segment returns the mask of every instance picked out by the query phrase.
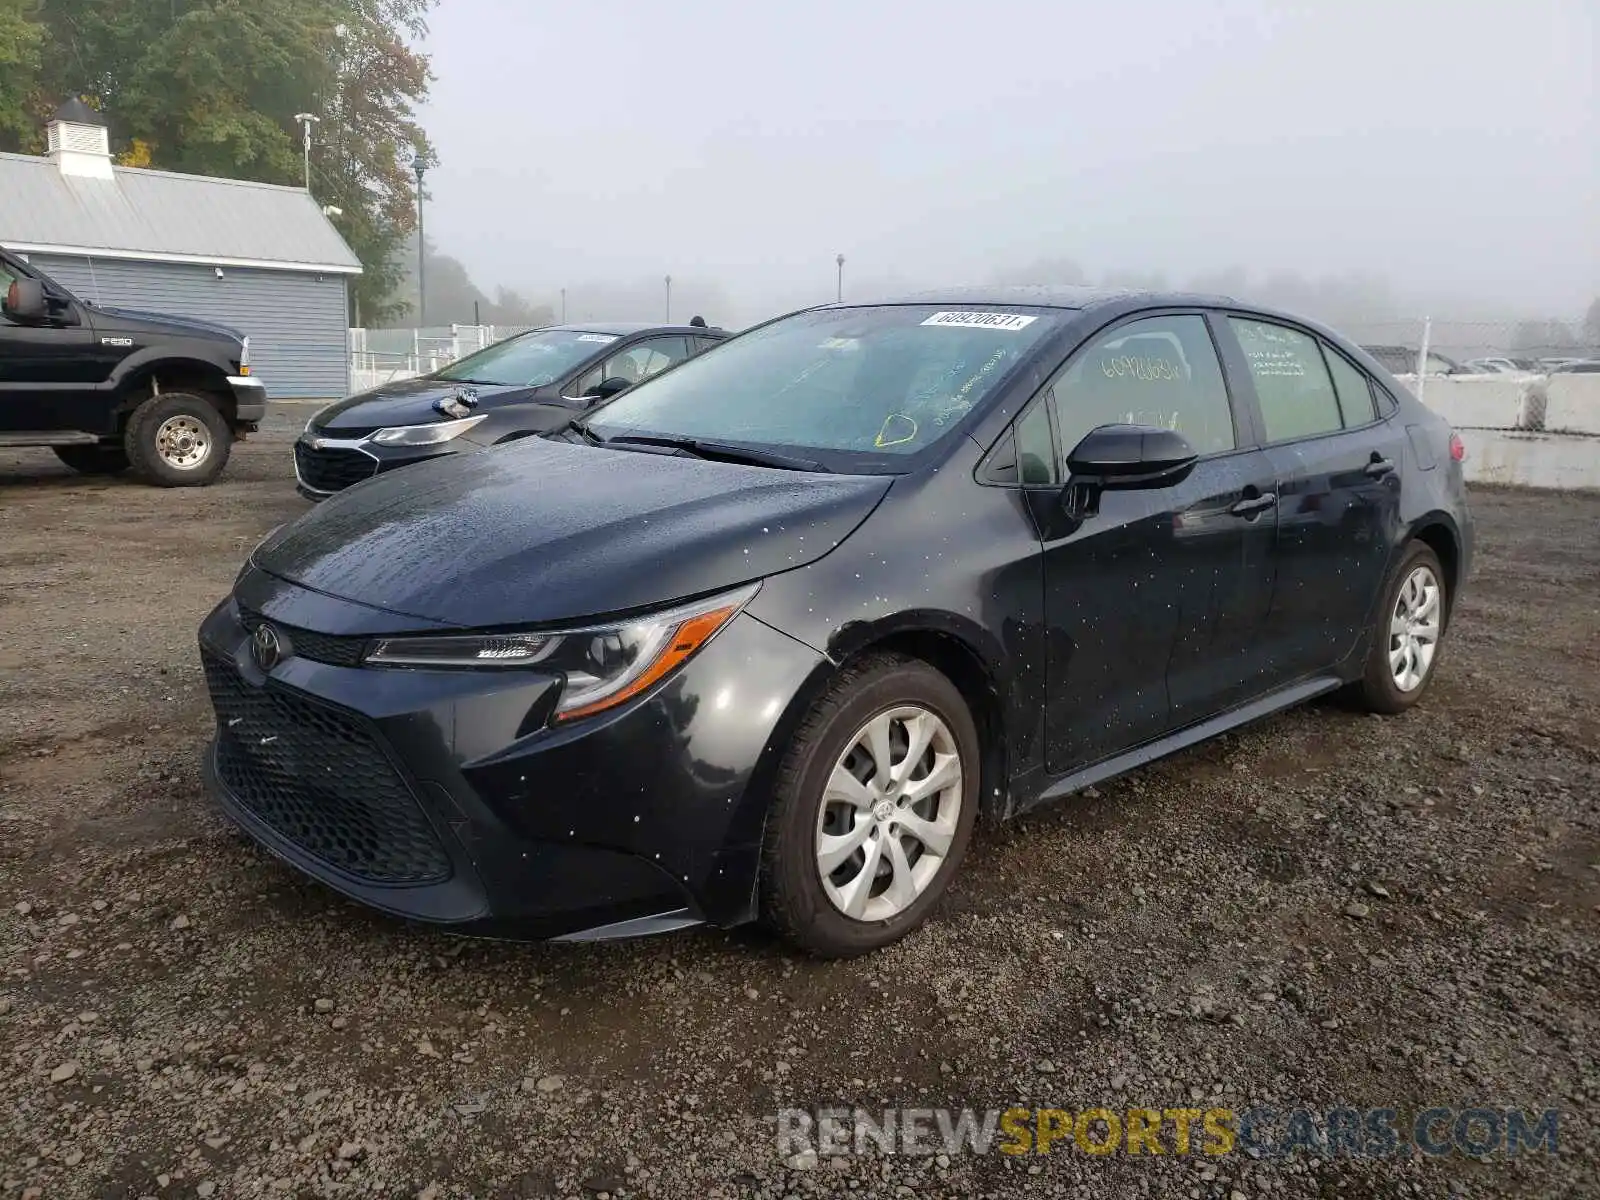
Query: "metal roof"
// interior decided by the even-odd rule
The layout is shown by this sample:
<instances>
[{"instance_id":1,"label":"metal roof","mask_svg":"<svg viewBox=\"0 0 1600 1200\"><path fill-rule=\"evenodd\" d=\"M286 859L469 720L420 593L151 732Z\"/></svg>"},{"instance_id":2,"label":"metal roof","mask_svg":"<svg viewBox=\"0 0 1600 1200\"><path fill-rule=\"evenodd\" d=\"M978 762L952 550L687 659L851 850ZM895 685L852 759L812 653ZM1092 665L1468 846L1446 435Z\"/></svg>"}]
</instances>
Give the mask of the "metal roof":
<instances>
[{"instance_id":1,"label":"metal roof","mask_svg":"<svg viewBox=\"0 0 1600 1200\"><path fill-rule=\"evenodd\" d=\"M305 189L115 166L112 180L63 174L51 158L0 153L0 245L22 252L89 254L109 257L322 271L332 273L360 274L360 262Z\"/></svg>"}]
</instances>

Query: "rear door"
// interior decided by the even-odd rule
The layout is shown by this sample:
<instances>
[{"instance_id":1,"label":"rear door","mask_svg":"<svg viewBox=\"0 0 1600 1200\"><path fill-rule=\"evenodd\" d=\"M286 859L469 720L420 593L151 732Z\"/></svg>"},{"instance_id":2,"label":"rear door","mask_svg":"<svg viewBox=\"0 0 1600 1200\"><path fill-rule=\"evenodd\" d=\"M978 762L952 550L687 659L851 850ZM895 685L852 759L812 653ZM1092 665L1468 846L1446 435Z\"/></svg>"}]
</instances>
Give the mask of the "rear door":
<instances>
[{"instance_id":1,"label":"rear door","mask_svg":"<svg viewBox=\"0 0 1600 1200\"><path fill-rule=\"evenodd\" d=\"M1271 681L1282 683L1332 669L1354 650L1369 621L1388 568L1391 549L1398 535L1406 435L1399 421L1380 418L1370 379L1339 351L1312 332L1279 320L1234 313L1225 323L1246 363L1256 419L1278 483L1277 580L1263 633Z\"/></svg>"}]
</instances>

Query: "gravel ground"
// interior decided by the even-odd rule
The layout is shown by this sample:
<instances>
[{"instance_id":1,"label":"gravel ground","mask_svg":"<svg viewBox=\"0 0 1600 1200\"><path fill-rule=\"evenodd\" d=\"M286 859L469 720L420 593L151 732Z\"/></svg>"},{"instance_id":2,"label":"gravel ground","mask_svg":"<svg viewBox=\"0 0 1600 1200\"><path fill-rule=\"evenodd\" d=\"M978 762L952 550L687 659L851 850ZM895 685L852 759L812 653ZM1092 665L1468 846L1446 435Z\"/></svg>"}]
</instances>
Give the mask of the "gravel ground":
<instances>
[{"instance_id":1,"label":"gravel ground","mask_svg":"<svg viewBox=\"0 0 1600 1200\"><path fill-rule=\"evenodd\" d=\"M307 414L286 410L203 492L73 478L47 454L0 454L0 971L0 1197L271 1196L1189 1196L1592 1196L1600 1193L1592 1106L1600 1099L1600 495L1476 490L1480 559L1430 697L1406 717L1382 720L1323 703L1279 716L1004 827L985 830L932 924L875 958L831 965L795 958L757 932L693 932L645 942L591 947L466 942L373 916L292 874L229 829L203 794L195 764L210 721L193 632L258 537L305 507L292 493L286 438ZM1006 1107L1467 1107L1561 1108L1559 1155L1383 1159L1087 1156L1066 1145L1048 1156L780 1158L773 1132L779 1108L822 1104Z\"/></svg>"}]
</instances>

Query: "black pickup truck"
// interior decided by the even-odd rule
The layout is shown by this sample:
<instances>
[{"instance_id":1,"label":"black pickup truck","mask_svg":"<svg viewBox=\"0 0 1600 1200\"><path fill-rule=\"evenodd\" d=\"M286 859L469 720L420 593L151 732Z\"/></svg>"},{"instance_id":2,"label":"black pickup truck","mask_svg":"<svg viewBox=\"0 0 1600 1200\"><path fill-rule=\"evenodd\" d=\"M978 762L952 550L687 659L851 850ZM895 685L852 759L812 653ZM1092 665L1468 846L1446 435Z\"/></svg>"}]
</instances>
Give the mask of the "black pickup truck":
<instances>
[{"instance_id":1,"label":"black pickup truck","mask_svg":"<svg viewBox=\"0 0 1600 1200\"><path fill-rule=\"evenodd\" d=\"M21 259L0 249L0 448L49 447L72 469L88 474L112 474L131 469L143 479L162 486L193 486L211 483L225 466L233 440L255 430L267 404L264 384L250 374L249 338L224 326L187 318L89 305Z\"/></svg>"}]
</instances>

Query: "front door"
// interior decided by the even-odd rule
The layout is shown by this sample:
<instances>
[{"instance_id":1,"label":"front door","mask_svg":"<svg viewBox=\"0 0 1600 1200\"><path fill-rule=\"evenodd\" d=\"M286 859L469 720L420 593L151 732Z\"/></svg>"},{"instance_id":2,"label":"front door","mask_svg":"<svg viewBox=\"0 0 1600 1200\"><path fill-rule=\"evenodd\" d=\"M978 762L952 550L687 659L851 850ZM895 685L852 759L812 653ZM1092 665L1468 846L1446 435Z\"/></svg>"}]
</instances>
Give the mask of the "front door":
<instances>
[{"instance_id":1,"label":"front door","mask_svg":"<svg viewBox=\"0 0 1600 1200\"><path fill-rule=\"evenodd\" d=\"M1331 670L1353 651L1369 623L1398 535L1406 435L1398 421L1379 419L1369 379L1333 347L1307 331L1242 315L1227 319L1249 365L1265 443L1278 481L1277 580L1262 639L1277 683Z\"/></svg>"},{"instance_id":2,"label":"front door","mask_svg":"<svg viewBox=\"0 0 1600 1200\"><path fill-rule=\"evenodd\" d=\"M1228 392L1205 317L1197 312L1135 318L1100 332L1073 355L1045 394L1054 416L1060 463L1084 435L1101 424L1130 423L1161 426L1181 431L1202 458L1179 483L1153 488L1100 490L1091 513L1081 518L1066 516L1058 499L1033 492L1043 545L1048 638L1047 768L1056 777L1155 739L1240 684L1231 657L1253 639L1271 592L1272 470L1235 428Z\"/></svg>"},{"instance_id":3,"label":"front door","mask_svg":"<svg viewBox=\"0 0 1600 1200\"><path fill-rule=\"evenodd\" d=\"M77 428L82 397L93 392L94 332L83 325L54 322L26 323L13 319L0 308L0 431L51 431ZM25 276L20 265L0 256L0 296L4 296L14 279Z\"/></svg>"}]
</instances>

